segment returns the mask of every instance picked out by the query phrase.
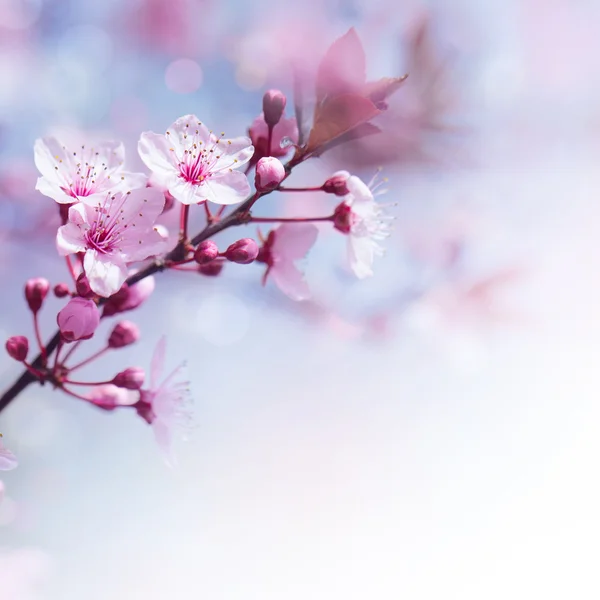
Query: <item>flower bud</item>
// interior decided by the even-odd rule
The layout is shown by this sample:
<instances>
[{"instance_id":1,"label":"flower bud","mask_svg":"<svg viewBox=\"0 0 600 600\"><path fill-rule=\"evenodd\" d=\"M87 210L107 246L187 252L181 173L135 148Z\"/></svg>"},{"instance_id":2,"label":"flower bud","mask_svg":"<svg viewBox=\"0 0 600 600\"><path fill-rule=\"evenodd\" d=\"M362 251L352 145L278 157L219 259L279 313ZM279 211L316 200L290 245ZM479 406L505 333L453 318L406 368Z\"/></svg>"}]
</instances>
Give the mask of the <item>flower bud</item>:
<instances>
[{"instance_id":1,"label":"flower bud","mask_svg":"<svg viewBox=\"0 0 600 600\"><path fill-rule=\"evenodd\" d=\"M323 184L322 188L324 192L334 194L338 196L343 196L348 195L349 191L347 187L347 181L349 177L349 173L344 171L340 171L331 177Z\"/></svg>"},{"instance_id":2,"label":"flower bud","mask_svg":"<svg viewBox=\"0 0 600 600\"><path fill-rule=\"evenodd\" d=\"M8 353L12 358L20 362L24 361L27 358L29 347L28 339L23 336L11 336L6 342L5 346Z\"/></svg>"},{"instance_id":3,"label":"flower bud","mask_svg":"<svg viewBox=\"0 0 600 600\"><path fill-rule=\"evenodd\" d=\"M78 295L84 298L89 298L95 295L91 288L87 277L85 273L81 273L77 279L76 284L76 290Z\"/></svg>"},{"instance_id":4,"label":"flower bud","mask_svg":"<svg viewBox=\"0 0 600 600\"><path fill-rule=\"evenodd\" d=\"M70 292L68 285L64 283L60 283L55 285L53 291L54 291L54 295L58 298L62 298L68 296Z\"/></svg>"},{"instance_id":5,"label":"flower bud","mask_svg":"<svg viewBox=\"0 0 600 600\"><path fill-rule=\"evenodd\" d=\"M286 103L286 97L280 90L268 90L263 97L263 110L265 121L269 127L273 127L279 123L285 109Z\"/></svg>"},{"instance_id":6,"label":"flower bud","mask_svg":"<svg viewBox=\"0 0 600 600\"><path fill-rule=\"evenodd\" d=\"M284 179L286 174L284 165L276 158L272 157L263 157L258 162L256 166L255 179L255 184L257 191L263 192L275 190Z\"/></svg>"},{"instance_id":7,"label":"flower bud","mask_svg":"<svg viewBox=\"0 0 600 600\"><path fill-rule=\"evenodd\" d=\"M34 314L38 312L42 305L44 300L50 289L50 283L45 278L32 278L27 281L25 287L25 296L30 309Z\"/></svg>"},{"instance_id":8,"label":"flower bud","mask_svg":"<svg viewBox=\"0 0 600 600\"><path fill-rule=\"evenodd\" d=\"M218 257L219 251L217 245L213 241L209 240L205 240L199 244L194 254L194 259L198 264L203 265L209 263Z\"/></svg>"},{"instance_id":9,"label":"flower bud","mask_svg":"<svg viewBox=\"0 0 600 600\"><path fill-rule=\"evenodd\" d=\"M116 314L134 309L141 305L153 292L155 285L155 281L153 276L149 276L130 286L125 283L120 290L108 299L104 306L103 312L103 316L112 316Z\"/></svg>"},{"instance_id":10,"label":"flower bud","mask_svg":"<svg viewBox=\"0 0 600 600\"><path fill-rule=\"evenodd\" d=\"M346 234L350 233L352 225L353 218L353 214L352 210L350 206L344 202L342 202L335 208L334 213L333 224L335 228L341 232Z\"/></svg>"},{"instance_id":11,"label":"flower bud","mask_svg":"<svg viewBox=\"0 0 600 600\"><path fill-rule=\"evenodd\" d=\"M109 348L121 348L134 343L139 339L140 335L139 327L132 322L125 320L116 324L109 337L108 344Z\"/></svg>"},{"instance_id":12,"label":"flower bud","mask_svg":"<svg viewBox=\"0 0 600 600\"><path fill-rule=\"evenodd\" d=\"M68 303L57 315L57 322L64 341L71 342L77 340L84 340L92 337L99 324L100 318L100 314L97 306L92 300L79 297L74 297Z\"/></svg>"},{"instance_id":13,"label":"flower bud","mask_svg":"<svg viewBox=\"0 0 600 600\"><path fill-rule=\"evenodd\" d=\"M227 260L240 264L248 264L253 262L257 258L259 250L258 246L254 240L250 238L244 238L235 242L228 247L225 253Z\"/></svg>"},{"instance_id":14,"label":"flower bud","mask_svg":"<svg viewBox=\"0 0 600 600\"><path fill-rule=\"evenodd\" d=\"M138 390L144 385L145 374L143 369L136 367L132 367L126 369L115 376L112 383L118 387L133 390Z\"/></svg>"},{"instance_id":15,"label":"flower bud","mask_svg":"<svg viewBox=\"0 0 600 600\"><path fill-rule=\"evenodd\" d=\"M112 384L104 384L93 389L87 396L88 400L93 404L99 408L109 411L113 410L119 406L127 405L128 393L122 388L117 387Z\"/></svg>"},{"instance_id":16,"label":"flower bud","mask_svg":"<svg viewBox=\"0 0 600 600\"><path fill-rule=\"evenodd\" d=\"M224 260L214 260L205 264L199 265L198 272L203 275L211 277L218 276L221 272L223 268L224 264Z\"/></svg>"}]
</instances>

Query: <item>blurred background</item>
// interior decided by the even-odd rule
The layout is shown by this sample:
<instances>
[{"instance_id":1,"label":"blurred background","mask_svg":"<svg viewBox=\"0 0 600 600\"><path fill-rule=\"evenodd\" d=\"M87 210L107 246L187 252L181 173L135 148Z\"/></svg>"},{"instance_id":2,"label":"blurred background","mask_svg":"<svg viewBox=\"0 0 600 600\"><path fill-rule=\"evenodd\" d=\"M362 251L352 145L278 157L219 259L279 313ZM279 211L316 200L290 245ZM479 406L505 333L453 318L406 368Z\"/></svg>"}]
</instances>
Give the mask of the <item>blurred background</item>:
<instances>
[{"instance_id":1,"label":"blurred background","mask_svg":"<svg viewBox=\"0 0 600 600\"><path fill-rule=\"evenodd\" d=\"M163 273L150 300L130 317L142 327L143 341L90 367L85 375L110 377L125 364L147 367L157 339L167 333L169 366L187 359L196 423L189 441L178 446L179 468L165 468L149 427L129 411L104 413L45 388L30 387L0 417L4 443L20 457L19 469L2 475L7 494L0 507L0 600L212 599L221 600L429 599L598 598L599 408L599 208L600 72L597 67L599 3L595 0L411 1L371 0L222 0L0 0L0 322L3 336L33 333L21 290L26 278L43 275L55 283L66 279L65 267L53 251L58 215L53 201L34 191L33 141L43 135L90 140L123 139L132 171L143 169L135 147L142 130L164 131L178 116L192 112L231 137L244 134L260 110L263 91L276 86L291 94L291 62L309 74L329 44L353 25L366 47L369 78L411 74L379 120L384 133L300 167L291 182L315 186L342 166L368 179L382 165L396 225L372 279L357 282L345 265L344 237L325 228L305 265L314 299L297 305L270 284L260 286L261 267L229 265L219 278ZM329 198L273 195L256 209L259 215L323 213L332 206ZM20 371L5 354L0 357L0 382L5 389ZM42 313L45 335L51 335L60 301L51 299ZM108 325L89 346L101 347Z\"/></svg>"}]
</instances>

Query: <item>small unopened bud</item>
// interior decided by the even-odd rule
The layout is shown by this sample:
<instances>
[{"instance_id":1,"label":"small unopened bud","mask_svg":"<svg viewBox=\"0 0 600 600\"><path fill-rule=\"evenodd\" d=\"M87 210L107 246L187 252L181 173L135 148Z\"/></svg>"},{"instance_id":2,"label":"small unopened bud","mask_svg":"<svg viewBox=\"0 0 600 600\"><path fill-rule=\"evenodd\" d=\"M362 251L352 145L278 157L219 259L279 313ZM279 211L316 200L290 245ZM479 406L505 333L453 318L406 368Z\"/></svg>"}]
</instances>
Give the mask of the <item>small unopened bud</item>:
<instances>
[{"instance_id":1,"label":"small unopened bud","mask_svg":"<svg viewBox=\"0 0 600 600\"><path fill-rule=\"evenodd\" d=\"M264 119L268 126L273 127L279 123L285 109L286 103L286 97L280 90L268 90L263 97L263 107Z\"/></svg>"},{"instance_id":2,"label":"small unopened bud","mask_svg":"<svg viewBox=\"0 0 600 600\"><path fill-rule=\"evenodd\" d=\"M271 157L263 157L258 162L256 166L255 180L255 184L257 191L263 192L275 190L285 178L286 173L283 164L277 158Z\"/></svg>"},{"instance_id":3,"label":"small unopened bud","mask_svg":"<svg viewBox=\"0 0 600 600\"><path fill-rule=\"evenodd\" d=\"M88 400L97 407L107 411L111 411L120 406L126 405L128 400L128 393L123 389L111 384L104 384L93 389L87 396Z\"/></svg>"},{"instance_id":4,"label":"small unopened bud","mask_svg":"<svg viewBox=\"0 0 600 600\"><path fill-rule=\"evenodd\" d=\"M77 279L76 284L76 290L78 295L84 298L88 298L95 295L91 288L87 277L85 273L81 273Z\"/></svg>"},{"instance_id":5,"label":"small unopened bud","mask_svg":"<svg viewBox=\"0 0 600 600\"><path fill-rule=\"evenodd\" d=\"M203 265L211 262L216 259L219 253L218 247L213 241L209 240L205 240L199 244L194 254L194 259L198 264Z\"/></svg>"},{"instance_id":6,"label":"small unopened bud","mask_svg":"<svg viewBox=\"0 0 600 600\"><path fill-rule=\"evenodd\" d=\"M91 338L99 324L100 320L100 314L97 306L92 300L79 297L74 297L68 303L57 315L57 322L64 341L71 342L77 340L83 340Z\"/></svg>"},{"instance_id":7,"label":"small unopened bud","mask_svg":"<svg viewBox=\"0 0 600 600\"><path fill-rule=\"evenodd\" d=\"M223 268L224 264L224 260L212 260L214 261L204 264L198 266L198 272L203 275L207 276L212 277L218 276L221 272Z\"/></svg>"},{"instance_id":8,"label":"small unopened bud","mask_svg":"<svg viewBox=\"0 0 600 600\"><path fill-rule=\"evenodd\" d=\"M115 376L112 383L118 387L133 390L138 390L143 386L145 375L143 368L133 367L126 369Z\"/></svg>"},{"instance_id":9,"label":"small unopened bud","mask_svg":"<svg viewBox=\"0 0 600 600\"><path fill-rule=\"evenodd\" d=\"M108 299L104 306L103 316L111 316L116 314L134 309L141 305L150 295L153 291L155 286L155 281L153 276L149 276L130 286L124 283L120 290Z\"/></svg>"},{"instance_id":10,"label":"small unopened bud","mask_svg":"<svg viewBox=\"0 0 600 600\"><path fill-rule=\"evenodd\" d=\"M132 322L124 320L116 324L109 337L108 344L109 348L121 348L134 343L139 339L140 335L139 327Z\"/></svg>"},{"instance_id":11,"label":"small unopened bud","mask_svg":"<svg viewBox=\"0 0 600 600\"><path fill-rule=\"evenodd\" d=\"M346 172L342 171L335 174L331 177L323 184L322 188L324 192L334 194L338 196L343 196L348 195L349 191L347 187L347 181L350 175Z\"/></svg>"},{"instance_id":12,"label":"small unopened bud","mask_svg":"<svg viewBox=\"0 0 600 600\"><path fill-rule=\"evenodd\" d=\"M353 222L353 214L352 210L350 206L344 202L342 202L335 208L333 221L334 227L343 233L347 234L350 233Z\"/></svg>"},{"instance_id":13,"label":"small unopened bud","mask_svg":"<svg viewBox=\"0 0 600 600\"><path fill-rule=\"evenodd\" d=\"M257 258L259 250L258 246L254 240L250 238L244 238L235 242L228 247L225 253L227 260L240 264L248 264L253 262Z\"/></svg>"},{"instance_id":14,"label":"small unopened bud","mask_svg":"<svg viewBox=\"0 0 600 600\"><path fill-rule=\"evenodd\" d=\"M24 361L27 358L29 347L28 339L23 336L11 336L6 342L5 346L8 353L12 358L20 362Z\"/></svg>"},{"instance_id":15,"label":"small unopened bud","mask_svg":"<svg viewBox=\"0 0 600 600\"><path fill-rule=\"evenodd\" d=\"M50 283L45 278L32 278L27 281L25 287L25 296L30 309L34 314L39 311L50 289Z\"/></svg>"},{"instance_id":16,"label":"small unopened bud","mask_svg":"<svg viewBox=\"0 0 600 600\"><path fill-rule=\"evenodd\" d=\"M68 296L70 292L68 285L64 283L60 283L55 285L53 291L54 291L54 295L58 298L62 298Z\"/></svg>"}]
</instances>

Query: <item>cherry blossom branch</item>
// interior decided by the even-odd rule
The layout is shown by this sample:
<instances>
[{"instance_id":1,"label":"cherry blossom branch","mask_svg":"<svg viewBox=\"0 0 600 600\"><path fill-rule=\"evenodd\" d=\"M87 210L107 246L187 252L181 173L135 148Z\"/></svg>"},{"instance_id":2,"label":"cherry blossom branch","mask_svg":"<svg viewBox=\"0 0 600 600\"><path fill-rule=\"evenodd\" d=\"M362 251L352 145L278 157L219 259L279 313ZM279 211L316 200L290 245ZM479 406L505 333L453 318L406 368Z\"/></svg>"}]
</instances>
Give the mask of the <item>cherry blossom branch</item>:
<instances>
[{"instance_id":1,"label":"cherry blossom branch","mask_svg":"<svg viewBox=\"0 0 600 600\"><path fill-rule=\"evenodd\" d=\"M296 218L272 217L250 217L249 222L256 223L293 223L318 222L333 221L335 217L334 215L328 215L330 216L304 218L300 217Z\"/></svg>"}]
</instances>

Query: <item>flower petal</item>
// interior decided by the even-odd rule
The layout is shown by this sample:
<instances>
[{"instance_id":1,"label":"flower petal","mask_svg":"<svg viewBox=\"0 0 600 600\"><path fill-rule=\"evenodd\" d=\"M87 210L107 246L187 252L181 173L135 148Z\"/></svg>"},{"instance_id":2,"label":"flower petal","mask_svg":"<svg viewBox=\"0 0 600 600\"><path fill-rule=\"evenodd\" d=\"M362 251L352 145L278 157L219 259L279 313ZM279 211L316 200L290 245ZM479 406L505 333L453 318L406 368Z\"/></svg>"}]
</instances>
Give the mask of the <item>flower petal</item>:
<instances>
[{"instance_id":1,"label":"flower petal","mask_svg":"<svg viewBox=\"0 0 600 600\"><path fill-rule=\"evenodd\" d=\"M205 199L217 204L226 205L239 203L245 200L251 194L251 189L247 176L238 171L225 171L212 176L200 189L202 194Z\"/></svg>"},{"instance_id":2,"label":"flower petal","mask_svg":"<svg viewBox=\"0 0 600 600\"><path fill-rule=\"evenodd\" d=\"M18 466L18 461L15 455L9 450L0 442L0 470L5 471L12 470Z\"/></svg>"},{"instance_id":3,"label":"flower petal","mask_svg":"<svg viewBox=\"0 0 600 600\"><path fill-rule=\"evenodd\" d=\"M150 377L150 385L152 390L156 390L158 386L158 380L160 377L164 368L166 349L166 336L163 335L159 340L156 346L151 360Z\"/></svg>"},{"instance_id":4,"label":"flower petal","mask_svg":"<svg viewBox=\"0 0 600 600\"><path fill-rule=\"evenodd\" d=\"M161 179L169 178L178 173L175 160L169 140L163 135L152 132L145 132L141 134L138 144L138 152L145 165Z\"/></svg>"},{"instance_id":5,"label":"flower petal","mask_svg":"<svg viewBox=\"0 0 600 600\"><path fill-rule=\"evenodd\" d=\"M377 245L373 240L368 237L358 237L350 235L348 238L348 257L351 269L358 278L362 279L373 275L372 267Z\"/></svg>"},{"instance_id":6,"label":"flower petal","mask_svg":"<svg viewBox=\"0 0 600 600\"><path fill-rule=\"evenodd\" d=\"M168 190L175 199L186 205L197 204L205 201L206 184L201 186L193 184L178 178L171 181Z\"/></svg>"},{"instance_id":7,"label":"flower petal","mask_svg":"<svg viewBox=\"0 0 600 600\"><path fill-rule=\"evenodd\" d=\"M306 300L311 297L310 290L301 271L297 269L291 261L283 261L276 264L270 269L270 273L275 283L283 293L293 300L298 301Z\"/></svg>"},{"instance_id":8,"label":"flower petal","mask_svg":"<svg viewBox=\"0 0 600 600\"><path fill-rule=\"evenodd\" d=\"M216 172L232 168L237 168L248 162L254 153L254 148L249 137L240 136L232 139L221 139L215 138L215 145L218 146L218 157L211 171Z\"/></svg>"},{"instance_id":9,"label":"flower petal","mask_svg":"<svg viewBox=\"0 0 600 600\"><path fill-rule=\"evenodd\" d=\"M84 270L89 281L91 289L97 294L103 297L108 297L115 293L121 288L127 277L127 268L120 256L102 254L94 250L87 250L84 259Z\"/></svg>"},{"instance_id":10,"label":"flower petal","mask_svg":"<svg viewBox=\"0 0 600 600\"><path fill-rule=\"evenodd\" d=\"M297 260L303 258L314 244L318 236L318 229L314 224L308 223L286 223L279 226L275 231L275 240L272 247L272 252L276 260L280 257L285 260Z\"/></svg>"}]
</instances>

